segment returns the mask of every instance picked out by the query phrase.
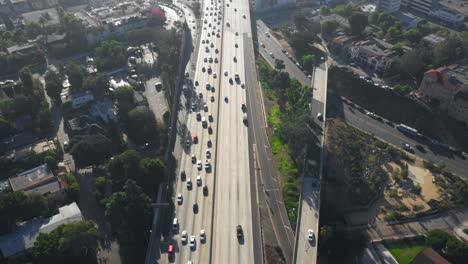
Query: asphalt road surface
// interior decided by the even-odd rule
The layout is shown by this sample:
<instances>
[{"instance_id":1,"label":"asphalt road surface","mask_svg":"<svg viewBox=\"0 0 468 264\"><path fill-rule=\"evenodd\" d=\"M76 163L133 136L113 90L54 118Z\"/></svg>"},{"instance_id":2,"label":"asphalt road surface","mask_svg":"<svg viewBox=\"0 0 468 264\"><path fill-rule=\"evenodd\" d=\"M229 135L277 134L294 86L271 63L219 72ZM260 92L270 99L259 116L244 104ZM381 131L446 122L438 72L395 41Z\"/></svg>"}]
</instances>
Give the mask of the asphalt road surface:
<instances>
[{"instance_id":1,"label":"asphalt road surface","mask_svg":"<svg viewBox=\"0 0 468 264\"><path fill-rule=\"evenodd\" d=\"M176 254L171 258L166 255L160 262L186 263L190 261L197 263L209 263L211 247L213 202L215 169L207 169L206 162L213 166L216 162L217 143L216 138L218 121L217 117L219 97L220 55L214 50L220 50L221 44L222 23L218 24L213 20L218 16L210 16L205 12L207 23L203 25L200 37L205 43L199 46L195 70L187 79L185 86L184 93L188 99L185 103L188 113L186 125L181 130L182 135L177 143L184 148L179 164L178 176L175 195L176 210L175 216L178 220L179 225L177 230L173 230L173 242ZM205 8L218 7L207 0L201 5ZM191 236L195 236L195 246L191 248L189 240ZM187 242L182 242L182 231L187 231ZM201 229L205 231L206 239L202 240L200 236ZM208 190L207 194L202 193L205 184ZM212 35L213 31L217 32L218 27L220 36ZM177 197L180 193L183 202L178 202ZM206 119L207 125L203 126L201 120ZM188 187L189 178L192 183L192 188ZM201 162L201 169L198 168L197 162ZM212 143L211 147L207 146L210 139ZM183 171L185 172L186 178L181 177ZM196 182L199 175L201 182ZM208 118L211 112L213 119ZM210 74L208 67L212 67ZM206 89L209 84L211 89ZM196 118L199 113L201 118ZM210 134L209 127L213 130ZM194 208L195 203L199 208Z\"/></svg>"},{"instance_id":2,"label":"asphalt road surface","mask_svg":"<svg viewBox=\"0 0 468 264\"><path fill-rule=\"evenodd\" d=\"M289 56L282 52L283 48L279 44L275 38L270 34L269 35L270 30L266 24L262 20L257 20L257 25L258 49L260 53L270 65L274 67L275 63L275 59L279 59L283 60L285 67L285 71L289 73L291 77L297 79L302 85L311 86L311 79L307 77L297 65L288 57Z\"/></svg>"},{"instance_id":3,"label":"asphalt road surface","mask_svg":"<svg viewBox=\"0 0 468 264\"><path fill-rule=\"evenodd\" d=\"M365 132L372 134L381 139L398 147L402 147L403 144L408 144L414 147L414 154L421 158L434 163L444 163L449 170L461 177L468 178L468 161L446 150L434 146L428 142L414 138L409 137L398 131L395 127L367 116L365 110L359 111L356 107L343 103L340 99L335 96L329 96L329 103L338 108L338 114L342 116L347 123ZM420 145L425 149L422 151L415 147L417 145Z\"/></svg>"},{"instance_id":4,"label":"asphalt road surface","mask_svg":"<svg viewBox=\"0 0 468 264\"><path fill-rule=\"evenodd\" d=\"M320 185L323 157L322 146L323 148L323 133L325 117L325 109L327 97L327 76L328 72L326 63L323 63L314 69L313 94L313 99L311 107L313 120L315 124L319 129L315 129L314 135L317 137L316 144L313 151L318 152L314 156L314 162L319 165L313 170L304 169L304 176L302 184L301 203L301 211L298 229L296 236L295 263L316 263L317 259L318 238L319 226L320 200ZM314 237L310 239L309 235L310 229L314 233ZM323 121L318 118L319 113L323 117Z\"/></svg>"},{"instance_id":5,"label":"asphalt road surface","mask_svg":"<svg viewBox=\"0 0 468 264\"><path fill-rule=\"evenodd\" d=\"M248 127L243 123L244 113L240 106L246 103L246 90L250 87L241 87L245 81L244 54L246 48L244 44L243 38L251 36L249 4L247 0L233 1L224 1L223 39L220 84L219 90L221 102L219 108L219 127L217 132L218 142L216 165L216 181L214 219L211 263L254 263L254 244L259 241L254 241L252 226L253 226L252 217L250 161L248 135ZM240 239L236 235L236 225L242 225L243 235ZM234 78L237 73L239 78Z\"/></svg>"}]
</instances>

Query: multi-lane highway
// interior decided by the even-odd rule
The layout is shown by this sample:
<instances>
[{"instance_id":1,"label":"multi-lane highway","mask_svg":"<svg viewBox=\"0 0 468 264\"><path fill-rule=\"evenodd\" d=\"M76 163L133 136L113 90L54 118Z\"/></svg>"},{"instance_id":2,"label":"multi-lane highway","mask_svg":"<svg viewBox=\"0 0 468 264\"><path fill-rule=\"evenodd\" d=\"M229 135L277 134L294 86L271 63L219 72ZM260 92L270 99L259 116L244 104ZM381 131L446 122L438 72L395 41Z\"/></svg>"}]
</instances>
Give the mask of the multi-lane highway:
<instances>
[{"instance_id":1,"label":"multi-lane highway","mask_svg":"<svg viewBox=\"0 0 468 264\"><path fill-rule=\"evenodd\" d=\"M253 89L245 85L245 62L244 51L252 46L246 46L245 38L251 38L249 2L245 0L233 1L224 1L224 21L222 51L220 93L222 100L219 110L219 127L217 132L218 142L216 165L216 182L213 235L211 263L255 263L254 248L254 243L261 243L258 238L254 239L253 231L252 206L251 200L252 198L250 160L248 132L248 122L244 122L244 116L249 116L249 109L241 106L246 104L246 89ZM241 228L241 237L237 236L237 225Z\"/></svg>"}]
</instances>

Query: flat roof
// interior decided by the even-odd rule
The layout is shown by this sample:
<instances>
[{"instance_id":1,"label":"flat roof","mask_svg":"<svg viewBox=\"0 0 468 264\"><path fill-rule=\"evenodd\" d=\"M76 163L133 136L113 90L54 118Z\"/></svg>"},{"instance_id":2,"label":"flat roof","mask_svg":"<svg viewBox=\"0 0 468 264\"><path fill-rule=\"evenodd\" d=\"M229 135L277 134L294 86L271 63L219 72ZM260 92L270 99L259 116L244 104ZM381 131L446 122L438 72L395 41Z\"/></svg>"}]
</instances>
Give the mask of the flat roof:
<instances>
[{"instance_id":1,"label":"flat roof","mask_svg":"<svg viewBox=\"0 0 468 264\"><path fill-rule=\"evenodd\" d=\"M42 165L34 168L21 173L13 177L9 178L9 181L13 191L25 191L52 180L55 177L51 171L48 167L46 163Z\"/></svg>"},{"instance_id":2,"label":"flat roof","mask_svg":"<svg viewBox=\"0 0 468 264\"><path fill-rule=\"evenodd\" d=\"M22 158L31 154L40 154L50 150L55 150L55 146L53 142L49 142L49 140L47 139L43 139L39 141L20 148L15 149L8 152L1 156L1 159L14 160L18 160Z\"/></svg>"},{"instance_id":3,"label":"flat roof","mask_svg":"<svg viewBox=\"0 0 468 264\"><path fill-rule=\"evenodd\" d=\"M449 8L458 12L465 16L468 16L468 2L465 0L439 0L439 4Z\"/></svg>"},{"instance_id":4,"label":"flat roof","mask_svg":"<svg viewBox=\"0 0 468 264\"><path fill-rule=\"evenodd\" d=\"M34 11L22 14L23 20L24 18L25 23L36 23L41 24L40 22L42 18L46 17L44 24L44 26L47 26L56 25L60 23L59 16L57 11L56 8L48 8L50 9L46 9Z\"/></svg>"},{"instance_id":5,"label":"flat roof","mask_svg":"<svg viewBox=\"0 0 468 264\"><path fill-rule=\"evenodd\" d=\"M32 248L36 240L40 233L49 233L61 225L80 221L84 220L82 214L79 208L75 202L74 203L59 208L59 213L49 218L38 218L24 223L14 231L0 237L0 250L4 257L10 257L18 254L28 249Z\"/></svg>"}]
</instances>

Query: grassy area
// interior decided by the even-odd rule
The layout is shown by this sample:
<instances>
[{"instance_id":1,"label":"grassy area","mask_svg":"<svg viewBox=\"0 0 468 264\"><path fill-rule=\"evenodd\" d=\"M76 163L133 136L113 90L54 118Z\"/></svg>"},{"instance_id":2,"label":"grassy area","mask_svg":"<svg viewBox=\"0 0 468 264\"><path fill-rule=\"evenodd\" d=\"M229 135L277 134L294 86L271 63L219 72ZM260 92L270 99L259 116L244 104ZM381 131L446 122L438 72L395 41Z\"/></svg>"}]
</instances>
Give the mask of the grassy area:
<instances>
[{"instance_id":1,"label":"grassy area","mask_svg":"<svg viewBox=\"0 0 468 264\"><path fill-rule=\"evenodd\" d=\"M391 253L397 260L399 264L409 264L414 257L427 247L422 240L421 242L411 241L413 242L402 242L388 243L386 246Z\"/></svg>"}]
</instances>

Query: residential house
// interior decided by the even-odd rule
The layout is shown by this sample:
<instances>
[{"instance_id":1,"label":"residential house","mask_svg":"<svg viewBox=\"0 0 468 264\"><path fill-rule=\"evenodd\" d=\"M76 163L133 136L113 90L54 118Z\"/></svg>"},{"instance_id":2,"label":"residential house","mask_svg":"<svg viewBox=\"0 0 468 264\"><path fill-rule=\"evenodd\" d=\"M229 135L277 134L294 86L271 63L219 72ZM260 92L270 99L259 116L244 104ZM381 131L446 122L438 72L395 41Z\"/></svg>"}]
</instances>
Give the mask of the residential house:
<instances>
[{"instance_id":1,"label":"residential house","mask_svg":"<svg viewBox=\"0 0 468 264\"><path fill-rule=\"evenodd\" d=\"M26 194L34 193L39 193L46 196L51 195L58 198L62 197L64 194L64 183L59 180L48 167L47 164L44 164L39 166L21 173L9 178L9 182L11 187L14 192L22 192Z\"/></svg>"},{"instance_id":2,"label":"residential house","mask_svg":"<svg viewBox=\"0 0 468 264\"><path fill-rule=\"evenodd\" d=\"M53 27L59 25L60 23L59 15L56 8L50 8L48 9L38 10L22 14L22 19L23 17L24 24L32 23L36 23L43 26L48 27Z\"/></svg>"},{"instance_id":3,"label":"residential house","mask_svg":"<svg viewBox=\"0 0 468 264\"><path fill-rule=\"evenodd\" d=\"M383 73L390 69L395 61L399 56L397 52L393 50L393 45L382 40L371 38L367 40L354 42L349 49L349 57L353 60L369 67L373 70L379 73Z\"/></svg>"},{"instance_id":4,"label":"residential house","mask_svg":"<svg viewBox=\"0 0 468 264\"><path fill-rule=\"evenodd\" d=\"M105 99L101 101L94 102L89 109L91 116L101 119L106 124L110 122L110 121L115 122L118 120L118 116L117 109L111 100Z\"/></svg>"},{"instance_id":5,"label":"residential house","mask_svg":"<svg viewBox=\"0 0 468 264\"><path fill-rule=\"evenodd\" d=\"M23 147L17 148L7 152L3 155L0 158L2 160L6 160L17 161L22 159L31 155L41 155L46 153L47 152L52 150L52 151L56 149L55 146L54 142L47 139L43 139L41 140L25 146Z\"/></svg>"},{"instance_id":6,"label":"residential house","mask_svg":"<svg viewBox=\"0 0 468 264\"><path fill-rule=\"evenodd\" d=\"M86 92L73 94L69 94L69 90L67 88L67 93L64 92L66 91L62 91L61 95L62 99L62 103L63 103L71 102L71 105L73 109L77 109L94 100L94 96L90 92Z\"/></svg>"},{"instance_id":7,"label":"residential house","mask_svg":"<svg viewBox=\"0 0 468 264\"><path fill-rule=\"evenodd\" d=\"M429 47L433 48L434 47L440 43L444 42L446 39L446 38L439 36L435 34L430 34L422 38L422 43Z\"/></svg>"},{"instance_id":8,"label":"residential house","mask_svg":"<svg viewBox=\"0 0 468 264\"><path fill-rule=\"evenodd\" d=\"M449 262L434 250L432 248L428 247L422 251L415 257L409 262L412 264L448 264L451 262Z\"/></svg>"},{"instance_id":9,"label":"residential house","mask_svg":"<svg viewBox=\"0 0 468 264\"><path fill-rule=\"evenodd\" d=\"M439 104L439 109L446 112L454 118L467 124L468 124L468 67L465 65L460 65L456 64L454 65L445 66L425 72L423 79L417 93L420 98L427 100L436 100Z\"/></svg>"},{"instance_id":10,"label":"residential house","mask_svg":"<svg viewBox=\"0 0 468 264\"><path fill-rule=\"evenodd\" d=\"M27 43L25 44L20 44L11 46L6 49L7 53L11 55L18 54L22 54L26 55L31 53L37 51L37 45L34 43Z\"/></svg>"},{"instance_id":11,"label":"residential house","mask_svg":"<svg viewBox=\"0 0 468 264\"><path fill-rule=\"evenodd\" d=\"M88 134L88 135L93 134L105 134L105 133L104 129L99 126L92 118L86 115L84 115L68 120L67 125L67 129L69 129L69 133L73 135Z\"/></svg>"},{"instance_id":12,"label":"residential house","mask_svg":"<svg viewBox=\"0 0 468 264\"><path fill-rule=\"evenodd\" d=\"M61 225L82 221L83 220L83 216L79 208L75 202L59 208L59 213L49 218L45 218L39 217L24 223L14 231L0 237L0 252L3 257L8 258L18 256L31 249L40 233L50 233Z\"/></svg>"}]
</instances>

